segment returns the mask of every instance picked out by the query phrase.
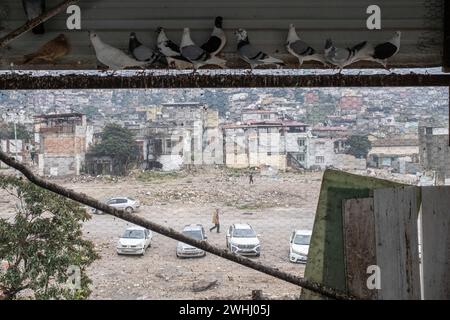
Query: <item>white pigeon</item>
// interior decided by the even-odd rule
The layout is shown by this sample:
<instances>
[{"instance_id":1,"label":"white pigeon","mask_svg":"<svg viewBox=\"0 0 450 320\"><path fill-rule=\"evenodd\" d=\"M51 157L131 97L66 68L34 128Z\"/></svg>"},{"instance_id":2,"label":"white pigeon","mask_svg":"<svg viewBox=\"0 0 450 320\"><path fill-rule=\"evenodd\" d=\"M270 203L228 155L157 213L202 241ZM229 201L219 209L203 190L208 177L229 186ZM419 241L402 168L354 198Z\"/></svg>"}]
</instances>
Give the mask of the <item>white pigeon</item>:
<instances>
[{"instance_id":1,"label":"white pigeon","mask_svg":"<svg viewBox=\"0 0 450 320\"><path fill-rule=\"evenodd\" d=\"M286 48L289 53L297 58L299 62L299 67L302 67L303 62L308 61L317 61L321 62L326 66L326 61L324 55L318 53L308 44L304 41L300 39L293 24L290 24L289 29L288 35L286 43Z\"/></svg>"},{"instance_id":2,"label":"white pigeon","mask_svg":"<svg viewBox=\"0 0 450 320\"><path fill-rule=\"evenodd\" d=\"M156 31L158 35L157 38L157 46L160 53L166 58L168 66L176 67L178 69L192 68L192 64L186 58L182 57L179 46L167 37L165 31L162 27L158 27Z\"/></svg>"},{"instance_id":3,"label":"white pigeon","mask_svg":"<svg viewBox=\"0 0 450 320\"><path fill-rule=\"evenodd\" d=\"M212 55L194 43L191 38L189 28L184 28L183 34L180 46L182 56L189 60L193 64L194 68L194 72L200 67L206 65L216 65L224 69L226 62L226 60L221 59Z\"/></svg>"},{"instance_id":4,"label":"white pigeon","mask_svg":"<svg viewBox=\"0 0 450 320\"><path fill-rule=\"evenodd\" d=\"M225 33L222 28L223 28L223 18L219 16L215 18L215 25L208 41L200 47L209 53L214 56L220 53L226 44L227 40Z\"/></svg>"},{"instance_id":5,"label":"white pigeon","mask_svg":"<svg viewBox=\"0 0 450 320\"><path fill-rule=\"evenodd\" d=\"M252 70L259 65L276 65L279 69L284 63L282 60L272 57L265 53L257 49L250 44L246 30L242 29L238 29L235 33L238 42L237 47L238 53L241 59L247 62L250 66Z\"/></svg>"},{"instance_id":6,"label":"white pigeon","mask_svg":"<svg viewBox=\"0 0 450 320\"><path fill-rule=\"evenodd\" d=\"M124 69L128 67L140 67L142 68L149 63L138 61L130 57L122 51L114 47L103 42L98 35L94 32L89 32L90 39L93 46L95 50L96 56L99 61L110 69L115 70L120 70Z\"/></svg>"},{"instance_id":7,"label":"white pigeon","mask_svg":"<svg viewBox=\"0 0 450 320\"><path fill-rule=\"evenodd\" d=\"M385 68L387 68L387 60L391 58L397 54L400 50L401 36L401 32L397 31L394 35L389 41L378 44L373 47L373 50L369 56L364 58L364 60L374 61L381 64Z\"/></svg>"},{"instance_id":8,"label":"white pigeon","mask_svg":"<svg viewBox=\"0 0 450 320\"><path fill-rule=\"evenodd\" d=\"M366 41L359 43L351 48L339 48L334 46L331 39L327 39L326 41L324 53L325 55L326 61L336 66L340 69L339 73L342 72L343 68L353 63L363 59L367 56L369 51L371 50L370 47Z\"/></svg>"}]
</instances>

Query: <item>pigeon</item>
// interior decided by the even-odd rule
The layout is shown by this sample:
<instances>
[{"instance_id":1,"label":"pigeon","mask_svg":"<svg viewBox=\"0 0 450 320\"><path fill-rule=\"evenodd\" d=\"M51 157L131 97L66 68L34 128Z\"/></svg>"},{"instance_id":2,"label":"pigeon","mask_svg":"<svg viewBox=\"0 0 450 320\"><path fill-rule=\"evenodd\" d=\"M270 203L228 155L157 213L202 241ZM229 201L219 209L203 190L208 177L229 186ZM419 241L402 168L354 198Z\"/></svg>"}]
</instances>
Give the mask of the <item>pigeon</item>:
<instances>
[{"instance_id":1,"label":"pigeon","mask_svg":"<svg viewBox=\"0 0 450 320\"><path fill-rule=\"evenodd\" d=\"M305 42L301 40L296 32L294 24L290 24L289 31L286 44L286 48L289 53L297 58L299 62L299 67L301 67L304 61L317 61L322 62L325 66L326 64L324 55L318 53L310 46Z\"/></svg>"},{"instance_id":2,"label":"pigeon","mask_svg":"<svg viewBox=\"0 0 450 320\"><path fill-rule=\"evenodd\" d=\"M98 35L94 32L89 32L90 39L93 46L95 50L96 56L99 61L110 69L115 70L120 70L124 69L128 67L145 67L148 63L144 61L139 61L129 56L122 51L103 42Z\"/></svg>"},{"instance_id":3,"label":"pigeon","mask_svg":"<svg viewBox=\"0 0 450 320\"><path fill-rule=\"evenodd\" d=\"M213 56L215 56L221 52L225 45L227 41L225 33L222 28L223 18L219 16L215 18L215 25L212 32L210 37L207 42L202 45L201 48L212 55Z\"/></svg>"},{"instance_id":4,"label":"pigeon","mask_svg":"<svg viewBox=\"0 0 450 320\"><path fill-rule=\"evenodd\" d=\"M24 64L32 63L38 60L41 60L49 62L54 62L55 60L68 54L70 50L70 45L67 38L64 34L59 34L57 37L51 40L46 43L39 49L35 52L24 56Z\"/></svg>"},{"instance_id":5,"label":"pigeon","mask_svg":"<svg viewBox=\"0 0 450 320\"><path fill-rule=\"evenodd\" d=\"M344 67L349 65L357 61L364 59L367 55L370 49L370 47L366 41L359 43L351 48L338 48L334 46L331 39L327 39L324 52L326 60L330 63L336 66L340 69L339 73L341 73Z\"/></svg>"},{"instance_id":6,"label":"pigeon","mask_svg":"<svg viewBox=\"0 0 450 320\"><path fill-rule=\"evenodd\" d=\"M389 41L381 43L373 47L373 53L368 58L363 60L369 60L377 62L381 64L385 68L387 68L387 60L393 57L399 52L400 48L401 36L401 32L397 31L394 35Z\"/></svg>"},{"instance_id":7,"label":"pigeon","mask_svg":"<svg viewBox=\"0 0 450 320\"><path fill-rule=\"evenodd\" d=\"M242 29L238 29L235 33L238 41L237 48L239 56L245 61L249 64L252 70L259 65L276 65L278 69L285 63L283 61L270 56L267 54L257 49L250 44L246 30Z\"/></svg>"},{"instance_id":8,"label":"pigeon","mask_svg":"<svg viewBox=\"0 0 450 320\"><path fill-rule=\"evenodd\" d=\"M23 7L26 14L28 20L31 20L41 15L45 12L46 8L45 0L22 0ZM35 34L44 34L45 32L44 24L42 22L41 24L33 28L32 31Z\"/></svg>"},{"instance_id":9,"label":"pigeon","mask_svg":"<svg viewBox=\"0 0 450 320\"><path fill-rule=\"evenodd\" d=\"M158 53L143 45L137 38L135 33L131 31L129 39L129 51L136 60L148 62L148 64L150 64L156 61L159 57Z\"/></svg>"},{"instance_id":10,"label":"pigeon","mask_svg":"<svg viewBox=\"0 0 450 320\"><path fill-rule=\"evenodd\" d=\"M158 27L156 31L158 35L157 40L157 47L160 53L166 58L168 66L172 66L181 69L188 68L192 67L192 65L189 60L188 60L182 56L180 50L179 46L166 37L165 31L162 27Z\"/></svg>"},{"instance_id":11,"label":"pigeon","mask_svg":"<svg viewBox=\"0 0 450 320\"><path fill-rule=\"evenodd\" d=\"M194 72L200 67L206 65L216 65L222 68L225 68L226 61L217 57L213 56L209 53L194 43L191 38L189 28L184 28L183 34L180 46L182 56L189 60L193 64Z\"/></svg>"}]
</instances>

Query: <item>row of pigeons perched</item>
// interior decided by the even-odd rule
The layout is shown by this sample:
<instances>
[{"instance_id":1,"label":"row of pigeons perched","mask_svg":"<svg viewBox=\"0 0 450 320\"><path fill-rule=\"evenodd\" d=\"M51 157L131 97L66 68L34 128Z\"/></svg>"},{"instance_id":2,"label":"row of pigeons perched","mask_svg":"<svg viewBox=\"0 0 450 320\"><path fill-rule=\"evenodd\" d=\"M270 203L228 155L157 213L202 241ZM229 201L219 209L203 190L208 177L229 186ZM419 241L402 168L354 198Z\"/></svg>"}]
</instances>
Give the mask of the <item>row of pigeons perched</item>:
<instances>
[{"instance_id":1,"label":"row of pigeons perched","mask_svg":"<svg viewBox=\"0 0 450 320\"><path fill-rule=\"evenodd\" d=\"M125 52L102 41L98 34L94 32L89 32L90 39L95 51L98 60L112 70L118 70L135 67L145 68L163 57L169 66L181 69L193 68L194 72L199 68L205 65L214 65L225 69L227 61L219 57L219 55L227 43L227 38L223 28L223 18L219 16L215 18L213 30L209 38L200 46L194 43L191 37L189 28L184 28L180 46L168 38L162 26L156 30L157 36L157 44L155 49L151 49L140 42L133 31L129 36L129 50L130 56ZM317 51L299 37L293 24L290 24L286 44L286 48L289 53L297 58L300 66L306 61L318 61L327 66L335 66L341 70L352 63L364 60L377 62L387 69L387 60L399 52L401 32L396 32L392 39L375 45L365 41L348 48L335 47L331 39L326 41L323 53ZM249 64L252 70L256 67L262 65L274 65L278 68L284 65L283 61L264 52L251 44L246 30L239 29L234 33L237 40L237 53L242 60ZM69 53L69 44L63 34L45 44L38 52L25 56L25 63L39 59L50 61Z\"/></svg>"}]
</instances>

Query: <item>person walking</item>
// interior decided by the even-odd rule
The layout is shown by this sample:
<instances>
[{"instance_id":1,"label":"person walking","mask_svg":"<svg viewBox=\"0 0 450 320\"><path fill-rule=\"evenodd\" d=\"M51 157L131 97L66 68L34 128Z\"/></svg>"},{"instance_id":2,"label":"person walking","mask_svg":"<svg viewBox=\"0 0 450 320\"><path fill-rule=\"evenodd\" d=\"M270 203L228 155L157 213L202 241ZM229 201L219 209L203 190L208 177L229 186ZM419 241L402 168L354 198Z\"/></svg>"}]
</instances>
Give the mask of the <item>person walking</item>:
<instances>
[{"instance_id":1,"label":"person walking","mask_svg":"<svg viewBox=\"0 0 450 320\"><path fill-rule=\"evenodd\" d=\"M219 210L220 209L216 208L213 214L212 218L212 222L214 225L211 229L210 227L210 232L212 232L212 230L217 229L217 233L220 233L220 225L219 214Z\"/></svg>"},{"instance_id":2,"label":"person walking","mask_svg":"<svg viewBox=\"0 0 450 320\"><path fill-rule=\"evenodd\" d=\"M249 178L249 184L254 184L253 175L252 171L251 173L250 171Z\"/></svg>"}]
</instances>

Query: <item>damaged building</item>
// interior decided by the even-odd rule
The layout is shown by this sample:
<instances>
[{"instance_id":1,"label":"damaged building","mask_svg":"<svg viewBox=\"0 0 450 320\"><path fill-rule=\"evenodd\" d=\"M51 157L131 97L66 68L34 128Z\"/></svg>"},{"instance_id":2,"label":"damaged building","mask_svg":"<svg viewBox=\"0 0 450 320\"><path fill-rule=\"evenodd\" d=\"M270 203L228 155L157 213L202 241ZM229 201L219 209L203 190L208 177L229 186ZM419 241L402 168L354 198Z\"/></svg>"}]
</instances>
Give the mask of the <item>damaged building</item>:
<instances>
[{"instance_id":1,"label":"damaged building","mask_svg":"<svg viewBox=\"0 0 450 320\"><path fill-rule=\"evenodd\" d=\"M405 174L406 173L415 174L419 168L419 142L417 138L404 138L397 136L399 137L394 137L381 139L377 139L371 142L371 149L368 155L368 163L370 167L382 169L385 168L392 168L394 172Z\"/></svg>"},{"instance_id":2,"label":"damaged building","mask_svg":"<svg viewBox=\"0 0 450 320\"><path fill-rule=\"evenodd\" d=\"M58 114L40 115L35 117L34 129L38 168L39 168L39 174L49 176L62 176L79 175L84 165L86 152L93 139L93 127L87 124L86 115L79 113L68 113L66 114Z\"/></svg>"},{"instance_id":3,"label":"damaged building","mask_svg":"<svg viewBox=\"0 0 450 320\"><path fill-rule=\"evenodd\" d=\"M328 167L345 167L349 162L351 167L365 168L365 159L356 159L352 156L343 154L342 140L346 138L340 129L338 136L328 134L317 136L309 125L296 121L283 119L277 116L273 112L255 109L253 113L248 110L242 115L242 121L235 124L230 124L223 126L225 164L229 167L240 168L270 166L284 171L288 167L300 169L324 169Z\"/></svg>"}]
</instances>

